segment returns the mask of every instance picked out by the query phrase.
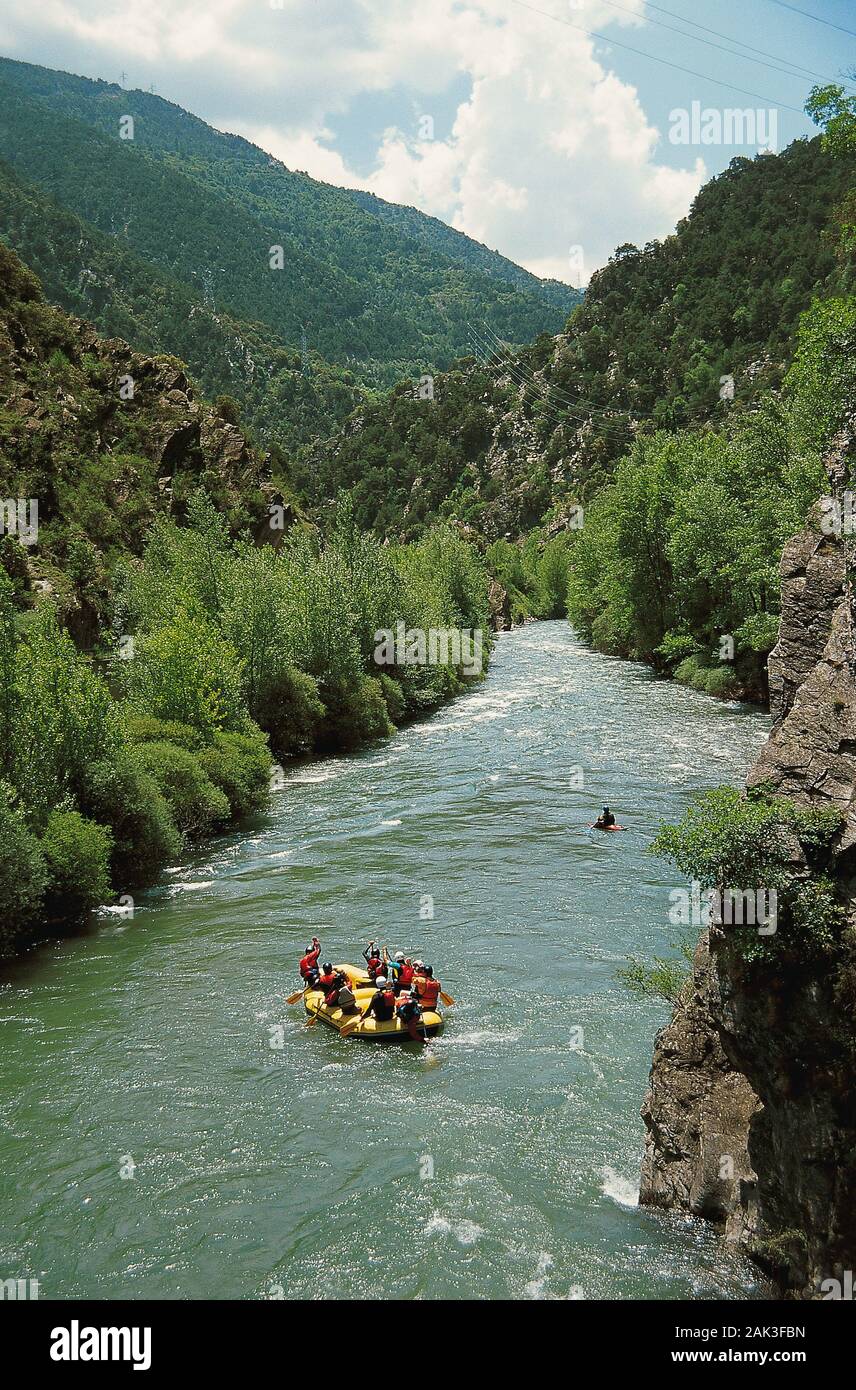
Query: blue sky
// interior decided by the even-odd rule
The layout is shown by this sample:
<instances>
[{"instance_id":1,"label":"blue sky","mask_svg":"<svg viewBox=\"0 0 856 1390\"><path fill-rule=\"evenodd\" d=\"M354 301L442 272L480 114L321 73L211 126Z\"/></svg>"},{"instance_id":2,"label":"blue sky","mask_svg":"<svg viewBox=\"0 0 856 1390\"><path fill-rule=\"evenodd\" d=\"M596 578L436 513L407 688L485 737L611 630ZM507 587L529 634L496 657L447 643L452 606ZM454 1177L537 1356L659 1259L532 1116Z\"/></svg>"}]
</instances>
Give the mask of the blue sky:
<instances>
[{"instance_id":1,"label":"blue sky","mask_svg":"<svg viewBox=\"0 0 856 1390\"><path fill-rule=\"evenodd\" d=\"M856 68L855 12L850 0L794 0L794 9L774 0L657 0L404 0L42 0L4 0L0 23L0 51L9 56L107 79L155 90L218 127L246 135L292 166L332 183L363 187L438 216L536 272L582 284L618 244L666 235L686 212L699 186L738 154L753 155L767 143L778 149L815 130L800 111L813 82L843 80ZM735 121L726 111L753 112Z\"/></svg>"}]
</instances>

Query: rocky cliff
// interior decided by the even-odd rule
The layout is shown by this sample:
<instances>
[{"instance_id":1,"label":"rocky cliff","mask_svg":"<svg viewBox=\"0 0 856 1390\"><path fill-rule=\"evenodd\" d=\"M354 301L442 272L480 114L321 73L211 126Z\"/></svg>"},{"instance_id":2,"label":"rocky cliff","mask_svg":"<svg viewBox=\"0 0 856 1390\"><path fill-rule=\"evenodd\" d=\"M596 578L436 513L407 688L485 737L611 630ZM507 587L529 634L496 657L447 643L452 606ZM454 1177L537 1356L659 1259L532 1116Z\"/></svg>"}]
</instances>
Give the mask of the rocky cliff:
<instances>
[{"instance_id":1,"label":"rocky cliff","mask_svg":"<svg viewBox=\"0 0 856 1390\"><path fill-rule=\"evenodd\" d=\"M789 1295L831 1297L821 1286L853 1269L856 1256L856 731L856 646L852 584L854 542L848 531L847 491L856 463L856 418L837 439L828 464L832 497L843 507L844 527L835 526L830 508L818 508L806 530L786 547L781 564L782 612L780 639L769 660L773 730L747 780L748 788L766 788L803 806L835 806L842 816L829 867L844 912L833 945L816 959L787 956L776 964L745 964L728 947L727 929L713 923L699 941L692 969L669 1022L658 1037L642 1114L647 1130L640 1203L685 1211L719 1223L726 1237L741 1242Z\"/></svg>"}]
</instances>

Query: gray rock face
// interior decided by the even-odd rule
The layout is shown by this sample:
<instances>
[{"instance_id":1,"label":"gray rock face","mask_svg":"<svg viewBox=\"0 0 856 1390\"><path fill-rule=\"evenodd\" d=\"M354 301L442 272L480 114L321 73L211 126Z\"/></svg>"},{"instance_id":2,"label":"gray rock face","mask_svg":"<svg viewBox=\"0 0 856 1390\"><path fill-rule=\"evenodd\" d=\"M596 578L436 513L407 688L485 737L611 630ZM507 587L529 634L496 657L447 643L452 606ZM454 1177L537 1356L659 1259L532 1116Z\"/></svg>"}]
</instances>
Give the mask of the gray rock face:
<instances>
[{"instance_id":1,"label":"gray rock face","mask_svg":"<svg viewBox=\"0 0 856 1390\"><path fill-rule=\"evenodd\" d=\"M657 1037L650 1086L642 1110L647 1132L640 1196L640 1204L683 1210L733 1228L732 1215L754 1187L755 1178L747 1148L748 1128L761 1103L743 1074L731 1067L710 1014L709 1000L716 988L707 933L703 934L696 950L691 975L678 999L671 1022Z\"/></svg>"},{"instance_id":2,"label":"gray rock face","mask_svg":"<svg viewBox=\"0 0 856 1390\"><path fill-rule=\"evenodd\" d=\"M512 624L511 605L507 589L498 581L494 579L490 581L488 597L492 630L497 632L511 630Z\"/></svg>"},{"instance_id":3,"label":"gray rock face","mask_svg":"<svg viewBox=\"0 0 856 1390\"><path fill-rule=\"evenodd\" d=\"M769 660L773 730L747 780L750 787L763 784L803 805L835 805L845 818L834 848L832 872L847 921L831 954L819 961L746 969L727 949L723 929L713 926L699 942L692 972L669 1022L657 1039L648 1091L641 1111L647 1130L640 1203L701 1215L719 1223L726 1237L741 1241L788 1293L817 1298L821 1282L856 1267L856 924L856 632L851 584L852 540L823 533L818 512L803 534L787 545L782 561L782 621L779 641ZM849 472L840 466L842 458L853 458L853 430L829 470L835 492Z\"/></svg>"}]
</instances>

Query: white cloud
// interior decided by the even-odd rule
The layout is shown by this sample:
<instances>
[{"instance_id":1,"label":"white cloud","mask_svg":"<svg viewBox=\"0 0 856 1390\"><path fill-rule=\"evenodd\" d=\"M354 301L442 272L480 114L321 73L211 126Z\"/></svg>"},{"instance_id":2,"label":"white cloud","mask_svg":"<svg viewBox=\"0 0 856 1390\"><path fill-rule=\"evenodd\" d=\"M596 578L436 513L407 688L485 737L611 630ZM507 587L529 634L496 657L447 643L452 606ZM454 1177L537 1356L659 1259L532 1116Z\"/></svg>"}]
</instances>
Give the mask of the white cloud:
<instances>
[{"instance_id":1,"label":"white cloud","mask_svg":"<svg viewBox=\"0 0 856 1390\"><path fill-rule=\"evenodd\" d=\"M386 199L418 206L537 272L575 281L568 248L582 245L586 277L623 241L643 242L669 232L706 176L702 161L683 171L657 162L658 132L649 125L634 88L610 72L581 28L601 28L605 22L638 24L642 0L625 0L636 15L621 15L592 0L581 11L558 0L539 0L538 8L568 18L560 25L515 0L298 0L284 0L279 10L264 0L46 0L37 8L28 0L5 0L2 35L6 53L93 76L114 77L127 68L130 85L149 86L219 127L246 135L288 165L334 184L368 188ZM471 84L447 139L420 141L417 128L387 130L379 140L371 173L358 176L334 147L328 125L363 94L410 91L425 114L463 74Z\"/></svg>"}]
</instances>

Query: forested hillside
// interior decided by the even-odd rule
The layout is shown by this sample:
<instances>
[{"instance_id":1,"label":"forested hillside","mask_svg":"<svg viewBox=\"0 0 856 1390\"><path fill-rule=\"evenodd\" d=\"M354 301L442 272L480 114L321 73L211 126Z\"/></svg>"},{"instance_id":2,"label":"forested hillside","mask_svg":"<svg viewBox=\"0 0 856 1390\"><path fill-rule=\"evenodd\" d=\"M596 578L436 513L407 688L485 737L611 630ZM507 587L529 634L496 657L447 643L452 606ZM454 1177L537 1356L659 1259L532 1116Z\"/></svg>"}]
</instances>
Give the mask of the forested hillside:
<instances>
[{"instance_id":1,"label":"forested hillside","mask_svg":"<svg viewBox=\"0 0 856 1390\"><path fill-rule=\"evenodd\" d=\"M292 171L245 140L218 132L157 96L0 59L0 156L67 210L203 300L208 310L267 334L281 348L299 348L304 330L310 348L325 360L351 370L362 382L390 384L403 376L447 365L466 348L470 322L486 320L495 331L518 343L561 327L580 294L564 284L542 281L431 218L325 185ZM35 260L31 230L21 223L0 230L27 262ZM120 138L123 117L133 117L133 138ZM282 268L271 268L270 247L282 247ZM86 257L77 257L77 278L88 279ZM272 428L267 410L257 413Z\"/></svg>"},{"instance_id":2,"label":"forested hillside","mask_svg":"<svg viewBox=\"0 0 856 1390\"><path fill-rule=\"evenodd\" d=\"M10 165L0 159L0 238L13 248L27 247L27 264L36 272L50 301L95 324L105 337L120 337L143 353L171 353L181 357L208 396L233 395L240 403L245 421L261 440L288 453L325 432L357 406L367 395L351 371L331 365L312 352L304 363L299 351L284 346L273 330L260 323L247 323L213 307L199 283L185 284L130 250L123 239L97 230L29 182L20 179Z\"/></svg>"},{"instance_id":3,"label":"forested hillside","mask_svg":"<svg viewBox=\"0 0 856 1390\"><path fill-rule=\"evenodd\" d=\"M433 399L420 399L406 384L361 406L332 439L308 449L295 476L310 504L341 485L352 489L359 521L384 533L412 538L438 515L470 526L490 544L491 565L510 591L517 612L560 612L561 569L569 579L568 608L578 628L603 651L647 660L710 692L765 698L765 661L778 633L778 557L824 486L821 459L848 399L853 399L852 194L856 164L852 145L818 138L754 160L738 159L703 189L672 237L644 248L622 246L593 281L564 333L513 353L484 324L472 337L473 353L433 381ZM542 574L550 546L546 591Z\"/></svg>"},{"instance_id":4,"label":"forested hillside","mask_svg":"<svg viewBox=\"0 0 856 1390\"><path fill-rule=\"evenodd\" d=\"M449 698L483 670L451 651L432 665L375 660L376 630L396 627L487 629L488 576L480 553L451 529L435 528L413 546L389 547L358 531L347 498L342 498L323 535L275 485L270 460L252 448L236 421L233 401L211 405L199 397L178 358L144 356L45 302L37 278L0 245L0 814L0 956L42 925L81 918L111 896L150 882L182 846L266 805L272 757L352 746L391 733L394 725Z\"/></svg>"},{"instance_id":5,"label":"forested hillside","mask_svg":"<svg viewBox=\"0 0 856 1390\"><path fill-rule=\"evenodd\" d=\"M592 282L564 333L514 353L483 323L471 335L471 357L435 379L433 401L420 400L404 385L363 407L328 444L313 450L300 479L318 497L340 485L356 487L361 522L410 535L437 512L469 521L489 538L523 533L573 500L585 502L600 489L635 438L654 432L725 422L780 385L795 352L797 321L814 296L846 291L851 271L838 253L840 211L855 171L852 155L830 158L818 140L796 142L781 154L734 159L726 172L705 186L672 237L642 248L622 246Z\"/></svg>"}]
</instances>

